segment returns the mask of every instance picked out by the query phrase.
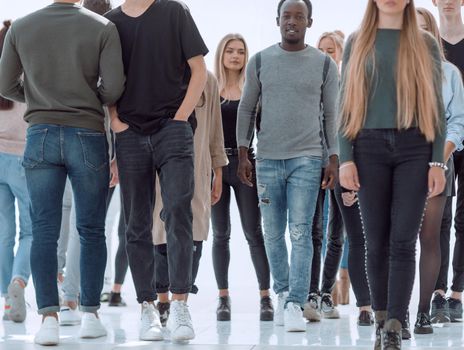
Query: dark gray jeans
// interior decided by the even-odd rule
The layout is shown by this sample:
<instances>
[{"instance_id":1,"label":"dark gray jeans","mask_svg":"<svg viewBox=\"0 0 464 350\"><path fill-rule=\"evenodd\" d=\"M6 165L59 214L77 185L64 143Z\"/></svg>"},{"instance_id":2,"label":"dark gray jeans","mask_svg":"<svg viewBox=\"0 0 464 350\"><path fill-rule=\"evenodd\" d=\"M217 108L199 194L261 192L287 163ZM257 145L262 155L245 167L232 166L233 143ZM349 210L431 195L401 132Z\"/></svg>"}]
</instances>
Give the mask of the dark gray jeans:
<instances>
[{"instance_id":1,"label":"dark gray jeans","mask_svg":"<svg viewBox=\"0 0 464 350\"><path fill-rule=\"evenodd\" d=\"M193 133L190 123L168 119L158 132L151 135L141 135L129 129L116 135L116 149L124 215L126 223L127 253L136 291L138 303L155 301L155 264L154 247L152 238L153 214L155 199L155 176L159 176L163 206L161 216L165 223L167 238L169 269L170 291L176 294L184 294L189 292L191 288L192 247L193 243L192 230L192 215L191 202L194 190Z\"/></svg>"}]
</instances>

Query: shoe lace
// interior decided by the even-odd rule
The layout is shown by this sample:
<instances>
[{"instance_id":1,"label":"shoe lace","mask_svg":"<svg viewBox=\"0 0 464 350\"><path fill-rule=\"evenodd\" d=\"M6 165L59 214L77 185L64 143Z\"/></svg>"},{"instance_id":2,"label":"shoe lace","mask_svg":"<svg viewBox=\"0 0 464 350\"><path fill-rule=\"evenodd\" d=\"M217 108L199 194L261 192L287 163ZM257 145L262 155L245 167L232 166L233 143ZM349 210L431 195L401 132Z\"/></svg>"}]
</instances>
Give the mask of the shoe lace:
<instances>
[{"instance_id":1,"label":"shoe lace","mask_svg":"<svg viewBox=\"0 0 464 350\"><path fill-rule=\"evenodd\" d=\"M430 326L431 324L430 320L426 314L424 313L420 315L419 320L419 324L422 326Z\"/></svg>"},{"instance_id":2,"label":"shoe lace","mask_svg":"<svg viewBox=\"0 0 464 350\"><path fill-rule=\"evenodd\" d=\"M176 310L175 317L176 323L179 325L188 325L190 322L190 316L188 310L188 305L187 305L184 303L180 303Z\"/></svg>"},{"instance_id":3,"label":"shoe lace","mask_svg":"<svg viewBox=\"0 0 464 350\"><path fill-rule=\"evenodd\" d=\"M433 301L437 306L439 308L444 308L446 305L447 301L442 295L438 295L438 297L435 297Z\"/></svg>"},{"instance_id":4,"label":"shoe lace","mask_svg":"<svg viewBox=\"0 0 464 350\"><path fill-rule=\"evenodd\" d=\"M386 331L385 334L384 341L383 343L384 347L394 347L398 349L400 349L401 341L401 337L400 333L393 331Z\"/></svg>"},{"instance_id":5,"label":"shoe lace","mask_svg":"<svg viewBox=\"0 0 464 350\"><path fill-rule=\"evenodd\" d=\"M271 297L263 297L261 300L261 306L264 308L272 308L272 302L270 298Z\"/></svg>"},{"instance_id":6,"label":"shoe lace","mask_svg":"<svg viewBox=\"0 0 464 350\"><path fill-rule=\"evenodd\" d=\"M322 297L322 303L326 304L328 307L333 308L333 303L330 295L328 294L324 294Z\"/></svg>"},{"instance_id":7,"label":"shoe lace","mask_svg":"<svg viewBox=\"0 0 464 350\"><path fill-rule=\"evenodd\" d=\"M142 318L142 322L144 326L148 326L149 327L153 325L155 321L155 311L153 306L152 305L148 305L143 311L144 318L143 316Z\"/></svg>"}]
</instances>

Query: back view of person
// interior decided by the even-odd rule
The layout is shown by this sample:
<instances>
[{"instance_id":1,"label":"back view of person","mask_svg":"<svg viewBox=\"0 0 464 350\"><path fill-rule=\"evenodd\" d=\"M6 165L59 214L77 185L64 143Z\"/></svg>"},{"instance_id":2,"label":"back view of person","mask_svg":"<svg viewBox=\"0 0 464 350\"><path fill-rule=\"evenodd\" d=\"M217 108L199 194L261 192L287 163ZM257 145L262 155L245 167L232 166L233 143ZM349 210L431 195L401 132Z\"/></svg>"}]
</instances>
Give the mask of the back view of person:
<instances>
[{"instance_id":1,"label":"back view of person","mask_svg":"<svg viewBox=\"0 0 464 350\"><path fill-rule=\"evenodd\" d=\"M7 98L27 103L27 110L24 118L29 124L23 164L31 200L31 212L33 241L31 249L31 266L39 312L43 317L43 323L35 338L35 342L42 345L56 345L59 341L59 331L57 317L59 302L56 280L57 272L57 242L59 237L63 194L66 178L70 179L75 197L77 228L81 237L81 270L82 274L80 306L83 316L80 337L93 338L105 336L106 332L97 315L106 262L105 227L105 214L109 175L108 145L105 134L103 104L113 104L122 94L124 86L124 77L120 41L116 27L108 20L76 5L76 0L61 0L15 22L7 35L0 63L0 94Z\"/></svg>"}]
</instances>

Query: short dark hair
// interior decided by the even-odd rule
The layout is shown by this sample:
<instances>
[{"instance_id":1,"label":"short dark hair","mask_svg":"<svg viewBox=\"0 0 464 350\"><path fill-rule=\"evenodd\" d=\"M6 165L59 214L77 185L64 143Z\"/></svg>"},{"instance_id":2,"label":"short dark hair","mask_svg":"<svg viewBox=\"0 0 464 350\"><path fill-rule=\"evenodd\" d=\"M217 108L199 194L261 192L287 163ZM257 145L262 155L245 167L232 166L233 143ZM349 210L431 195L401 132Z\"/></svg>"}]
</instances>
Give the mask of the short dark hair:
<instances>
[{"instance_id":1,"label":"short dark hair","mask_svg":"<svg viewBox=\"0 0 464 350\"><path fill-rule=\"evenodd\" d=\"M312 15L312 4L310 0L302 0L306 5L308 9L308 19L311 19ZM280 0L278 5L277 12L278 17L280 17L281 9L283 5L287 0Z\"/></svg>"},{"instance_id":2,"label":"short dark hair","mask_svg":"<svg viewBox=\"0 0 464 350\"><path fill-rule=\"evenodd\" d=\"M6 35L11 25L11 21L7 20L3 22L3 27L0 31L0 58L1 56ZM13 107L13 102L0 96L0 110L11 110Z\"/></svg>"},{"instance_id":3,"label":"short dark hair","mask_svg":"<svg viewBox=\"0 0 464 350\"><path fill-rule=\"evenodd\" d=\"M100 15L104 14L112 9L112 6L110 0L84 0L83 5L83 7Z\"/></svg>"}]
</instances>

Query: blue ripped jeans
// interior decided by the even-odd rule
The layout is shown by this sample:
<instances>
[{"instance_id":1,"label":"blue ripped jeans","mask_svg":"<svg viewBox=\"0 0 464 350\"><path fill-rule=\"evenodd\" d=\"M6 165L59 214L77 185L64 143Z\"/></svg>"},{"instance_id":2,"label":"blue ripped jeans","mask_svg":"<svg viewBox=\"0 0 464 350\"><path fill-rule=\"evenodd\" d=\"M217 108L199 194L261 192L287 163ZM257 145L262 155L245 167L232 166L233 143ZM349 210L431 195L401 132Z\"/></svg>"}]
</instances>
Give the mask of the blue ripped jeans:
<instances>
[{"instance_id":1,"label":"blue ripped jeans","mask_svg":"<svg viewBox=\"0 0 464 350\"><path fill-rule=\"evenodd\" d=\"M280 160L257 159L256 164L258 193L264 228L265 245L274 282L273 290L277 293L288 291L289 295L286 302L292 302L303 307L306 300L309 283L313 250L311 230L320 183L322 160L318 157L300 157L292 159ZM290 239L292 246L289 265L287 247L285 237L287 222L289 227Z\"/></svg>"}]
</instances>

